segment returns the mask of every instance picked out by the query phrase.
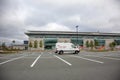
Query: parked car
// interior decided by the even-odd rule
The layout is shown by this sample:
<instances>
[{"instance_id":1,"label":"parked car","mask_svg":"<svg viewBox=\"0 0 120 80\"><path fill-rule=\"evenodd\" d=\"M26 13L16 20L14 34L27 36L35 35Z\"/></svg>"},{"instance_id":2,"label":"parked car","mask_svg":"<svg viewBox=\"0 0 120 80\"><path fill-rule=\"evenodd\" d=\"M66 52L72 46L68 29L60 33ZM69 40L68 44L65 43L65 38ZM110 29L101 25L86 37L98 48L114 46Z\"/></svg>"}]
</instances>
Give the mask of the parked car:
<instances>
[{"instance_id":1,"label":"parked car","mask_svg":"<svg viewBox=\"0 0 120 80\"><path fill-rule=\"evenodd\" d=\"M55 53L61 54L65 53L69 53L78 54L80 51L81 50L72 43L56 43L55 48L56 48Z\"/></svg>"}]
</instances>

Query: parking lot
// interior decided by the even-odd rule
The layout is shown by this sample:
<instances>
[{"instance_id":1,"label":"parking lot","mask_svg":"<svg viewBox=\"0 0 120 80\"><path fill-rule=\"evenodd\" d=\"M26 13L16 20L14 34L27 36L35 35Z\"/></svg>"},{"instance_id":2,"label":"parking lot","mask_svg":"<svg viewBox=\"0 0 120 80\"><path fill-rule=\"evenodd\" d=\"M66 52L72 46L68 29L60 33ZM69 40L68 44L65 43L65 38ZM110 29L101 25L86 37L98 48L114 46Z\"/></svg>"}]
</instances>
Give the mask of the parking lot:
<instances>
[{"instance_id":1,"label":"parking lot","mask_svg":"<svg viewBox=\"0 0 120 80\"><path fill-rule=\"evenodd\" d=\"M113 52L87 52L83 51L78 54L67 54L59 55L52 52L22 52L15 54L10 54L6 55L0 54L0 80L120 80L120 53L119 51Z\"/></svg>"}]
</instances>

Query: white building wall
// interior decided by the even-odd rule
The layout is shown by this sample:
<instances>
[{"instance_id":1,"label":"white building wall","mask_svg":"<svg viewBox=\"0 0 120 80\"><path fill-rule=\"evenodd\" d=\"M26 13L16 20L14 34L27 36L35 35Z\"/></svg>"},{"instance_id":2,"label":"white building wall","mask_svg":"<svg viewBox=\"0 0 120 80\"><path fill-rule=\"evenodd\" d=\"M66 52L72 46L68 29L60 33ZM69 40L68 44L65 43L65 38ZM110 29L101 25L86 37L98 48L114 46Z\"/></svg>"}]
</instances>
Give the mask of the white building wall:
<instances>
[{"instance_id":1,"label":"white building wall","mask_svg":"<svg viewBox=\"0 0 120 80\"><path fill-rule=\"evenodd\" d=\"M14 46L13 45L13 49L16 49L25 50L25 46L21 45L20 47L20 45L16 46L18 45Z\"/></svg>"},{"instance_id":2,"label":"white building wall","mask_svg":"<svg viewBox=\"0 0 120 80\"><path fill-rule=\"evenodd\" d=\"M43 38L29 38L29 43L31 42L32 44L32 48L29 47L29 44L28 45L28 49L31 50L44 50L44 42ZM37 41L37 48L34 48L34 41ZM40 47L40 41L42 41L42 47Z\"/></svg>"},{"instance_id":3,"label":"white building wall","mask_svg":"<svg viewBox=\"0 0 120 80\"><path fill-rule=\"evenodd\" d=\"M105 48L108 49L109 48L109 44L115 40L113 39L105 39Z\"/></svg>"},{"instance_id":4,"label":"white building wall","mask_svg":"<svg viewBox=\"0 0 120 80\"><path fill-rule=\"evenodd\" d=\"M71 40L67 38L58 38L58 42L71 42Z\"/></svg>"}]
</instances>

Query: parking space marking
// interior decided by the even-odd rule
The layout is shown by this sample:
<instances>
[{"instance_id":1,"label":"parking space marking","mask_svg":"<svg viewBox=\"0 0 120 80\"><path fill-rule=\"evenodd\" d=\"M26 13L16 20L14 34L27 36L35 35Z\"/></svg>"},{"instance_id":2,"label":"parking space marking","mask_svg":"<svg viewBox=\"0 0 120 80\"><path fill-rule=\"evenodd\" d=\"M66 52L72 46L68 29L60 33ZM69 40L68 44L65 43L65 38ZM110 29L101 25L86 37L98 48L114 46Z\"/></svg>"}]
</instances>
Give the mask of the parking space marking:
<instances>
[{"instance_id":1,"label":"parking space marking","mask_svg":"<svg viewBox=\"0 0 120 80\"><path fill-rule=\"evenodd\" d=\"M116 58L110 58L113 56L109 57L107 57L101 56L103 57L99 56L89 55L83 55L85 56L89 56L102 58L115 60L120 60L120 59Z\"/></svg>"},{"instance_id":2,"label":"parking space marking","mask_svg":"<svg viewBox=\"0 0 120 80\"><path fill-rule=\"evenodd\" d=\"M34 61L30 66L31 67L33 67L38 60L41 56L43 54L40 54Z\"/></svg>"},{"instance_id":3,"label":"parking space marking","mask_svg":"<svg viewBox=\"0 0 120 80\"><path fill-rule=\"evenodd\" d=\"M100 63L102 64L105 63L97 60L90 59L78 56L70 55L77 58L79 58L90 61Z\"/></svg>"},{"instance_id":4,"label":"parking space marking","mask_svg":"<svg viewBox=\"0 0 120 80\"><path fill-rule=\"evenodd\" d=\"M0 65L13 61L24 57L27 56L26 54L25 56L23 56L11 59L0 63Z\"/></svg>"},{"instance_id":5,"label":"parking space marking","mask_svg":"<svg viewBox=\"0 0 120 80\"><path fill-rule=\"evenodd\" d=\"M59 59L64 62L70 66L72 66L72 64L65 60L55 55L53 56Z\"/></svg>"},{"instance_id":6,"label":"parking space marking","mask_svg":"<svg viewBox=\"0 0 120 80\"><path fill-rule=\"evenodd\" d=\"M22 56L21 54L15 54L13 55L12 53L11 55L7 55L2 57L0 57L0 59L9 59L13 57Z\"/></svg>"},{"instance_id":7,"label":"parking space marking","mask_svg":"<svg viewBox=\"0 0 120 80\"><path fill-rule=\"evenodd\" d=\"M111 59L116 60L120 60L120 59L116 58L104 57L101 58Z\"/></svg>"}]
</instances>

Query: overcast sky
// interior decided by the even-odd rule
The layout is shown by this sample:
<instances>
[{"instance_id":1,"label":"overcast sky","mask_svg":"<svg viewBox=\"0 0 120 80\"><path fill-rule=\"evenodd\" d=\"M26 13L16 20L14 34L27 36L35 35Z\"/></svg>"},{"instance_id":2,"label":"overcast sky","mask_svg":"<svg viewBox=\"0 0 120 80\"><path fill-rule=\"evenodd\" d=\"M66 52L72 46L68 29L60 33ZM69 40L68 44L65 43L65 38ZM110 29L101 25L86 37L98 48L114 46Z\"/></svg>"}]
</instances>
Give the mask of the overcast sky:
<instances>
[{"instance_id":1,"label":"overcast sky","mask_svg":"<svg viewBox=\"0 0 120 80\"><path fill-rule=\"evenodd\" d=\"M105 32L110 32L114 33L115 32L120 33L120 0L0 0L0 41L3 42L12 42L10 41L15 40L18 42L23 42L21 41L26 40L29 38L23 33L26 32L28 30L38 30L57 31L73 31L77 30L75 28L76 25L79 25L79 32L98 32L96 31Z\"/></svg>"}]
</instances>

